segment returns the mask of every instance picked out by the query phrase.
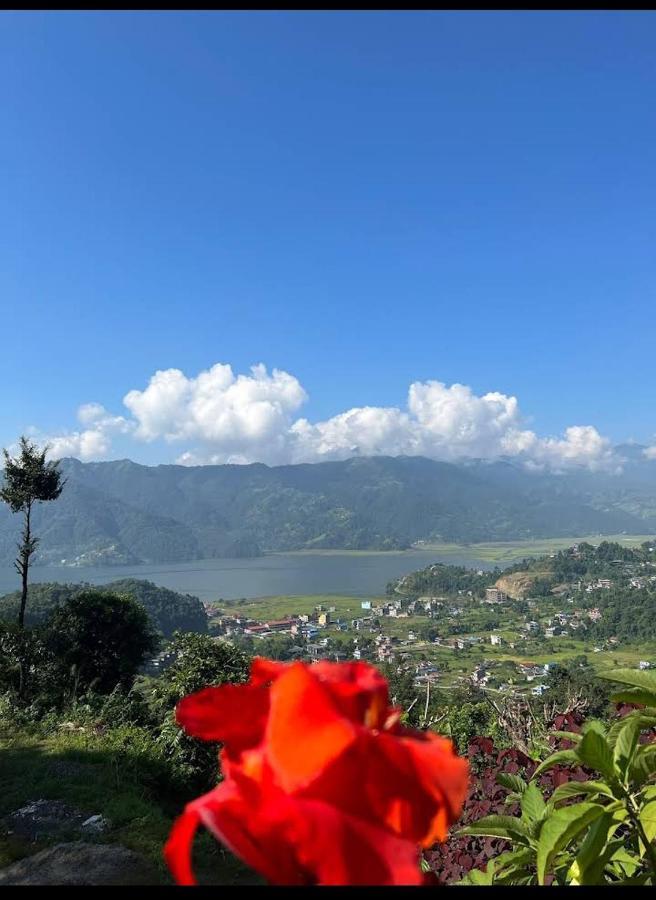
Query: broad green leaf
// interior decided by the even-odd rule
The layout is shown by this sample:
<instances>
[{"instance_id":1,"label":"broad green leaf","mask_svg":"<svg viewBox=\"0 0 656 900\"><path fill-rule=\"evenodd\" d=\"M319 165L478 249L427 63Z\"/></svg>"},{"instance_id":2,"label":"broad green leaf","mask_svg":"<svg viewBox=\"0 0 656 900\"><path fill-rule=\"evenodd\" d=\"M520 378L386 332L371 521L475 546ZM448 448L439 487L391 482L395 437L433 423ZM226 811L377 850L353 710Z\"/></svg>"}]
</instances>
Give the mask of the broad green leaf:
<instances>
[{"instance_id":1,"label":"broad green leaf","mask_svg":"<svg viewBox=\"0 0 656 900\"><path fill-rule=\"evenodd\" d=\"M615 777L613 754L604 735L594 728L590 728L585 734L581 742L576 749L577 756L583 764L590 768L597 770L610 779Z\"/></svg>"},{"instance_id":2,"label":"broad green leaf","mask_svg":"<svg viewBox=\"0 0 656 900\"><path fill-rule=\"evenodd\" d=\"M527 785L526 781L519 776L511 773L501 772L496 777L497 783L506 788L519 794L522 794L526 789Z\"/></svg>"},{"instance_id":3,"label":"broad green leaf","mask_svg":"<svg viewBox=\"0 0 656 900\"><path fill-rule=\"evenodd\" d=\"M594 884L600 881L604 867L617 848L613 845L608 846L608 842L619 825L610 813L604 813L591 826L585 838L582 843L576 858L570 867L567 880L576 885Z\"/></svg>"},{"instance_id":4,"label":"broad green leaf","mask_svg":"<svg viewBox=\"0 0 656 900\"><path fill-rule=\"evenodd\" d=\"M472 869L456 884L461 885L492 885L492 876L485 871L478 869Z\"/></svg>"},{"instance_id":5,"label":"broad green leaf","mask_svg":"<svg viewBox=\"0 0 656 900\"><path fill-rule=\"evenodd\" d=\"M620 702L640 704L646 707L654 706L654 694L651 692L639 687L627 687L612 694L610 699L614 702Z\"/></svg>"},{"instance_id":6,"label":"broad green leaf","mask_svg":"<svg viewBox=\"0 0 656 900\"><path fill-rule=\"evenodd\" d=\"M492 815L484 818L456 832L456 836L469 835L474 835L494 837L498 837L524 844L529 843L529 833L524 823L518 818L511 816Z\"/></svg>"},{"instance_id":7,"label":"broad green leaf","mask_svg":"<svg viewBox=\"0 0 656 900\"><path fill-rule=\"evenodd\" d=\"M614 748L615 743L619 734L627 721L632 720L638 721L640 729L646 729L656 726L656 710L635 710L616 722L608 729L607 738L610 747Z\"/></svg>"},{"instance_id":8,"label":"broad green leaf","mask_svg":"<svg viewBox=\"0 0 656 900\"><path fill-rule=\"evenodd\" d=\"M495 873L505 873L516 868L530 865L535 862L535 850L531 848L522 848L516 850L508 851L501 854L493 859Z\"/></svg>"},{"instance_id":9,"label":"broad green leaf","mask_svg":"<svg viewBox=\"0 0 656 900\"><path fill-rule=\"evenodd\" d=\"M540 822L546 810L546 804L539 789L535 783L531 782L521 796L520 805L522 813L522 818L532 823Z\"/></svg>"},{"instance_id":10,"label":"broad green leaf","mask_svg":"<svg viewBox=\"0 0 656 900\"><path fill-rule=\"evenodd\" d=\"M643 827L648 841L653 842L656 837L656 798L645 803L640 811L639 816L640 821Z\"/></svg>"},{"instance_id":11,"label":"broad green leaf","mask_svg":"<svg viewBox=\"0 0 656 900\"><path fill-rule=\"evenodd\" d=\"M583 737L588 731L594 731L602 736L606 736L607 729L604 723L597 719L588 719L582 726L582 733Z\"/></svg>"},{"instance_id":12,"label":"broad green leaf","mask_svg":"<svg viewBox=\"0 0 656 900\"><path fill-rule=\"evenodd\" d=\"M630 781L639 786L648 780L652 775L656 773L656 744L650 744L648 745L639 745L634 755L633 762L630 772Z\"/></svg>"},{"instance_id":13,"label":"broad green leaf","mask_svg":"<svg viewBox=\"0 0 656 900\"><path fill-rule=\"evenodd\" d=\"M612 681L640 688L649 693L652 698L648 705L651 706L656 706L656 673L641 670L627 669L614 669L599 674L599 677Z\"/></svg>"},{"instance_id":14,"label":"broad green leaf","mask_svg":"<svg viewBox=\"0 0 656 900\"><path fill-rule=\"evenodd\" d=\"M582 794L595 795L599 794L611 798L614 796L610 788L604 782L598 781L588 781L582 782L572 781L564 784L556 788L552 794L550 800L554 804L566 799Z\"/></svg>"},{"instance_id":15,"label":"broad green leaf","mask_svg":"<svg viewBox=\"0 0 656 900\"><path fill-rule=\"evenodd\" d=\"M543 772L557 765L579 765L580 761L576 750L570 749L566 750L558 751L550 756L538 766L533 775L533 780Z\"/></svg>"},{"instance_id":16,"label":"broad green leaf","mask_svg":"<svg viewBox=\"0 0 656 900\"><path fill-rule=\"evenodd\" d=\"M544 822L541 831L537 851L537 868L539 884L544 884L545 876L555 856L594 821L605 813L604 807L594 803L584 802L555 810ZM589 735L597 732L588 732Z\"/></svg>"},{"instance_id":17,"label":"broad green leaf","mask_svg":"<svg viewBox=\"0 0 656 900\"><path fill-rule=\"evenodd\" d=\"M615 744L613 755L614 762L617 769L623 777L626 775L633 759L634 754L638 745L638 741L640 734L640 724L637 719L629 717L625 722L623 727L618 733Z\"/></svg>"},{"instance_id":18,"label":"broad green leaf","mask_svg":"<svg viewBox=\"0 0 656 900\"><path fill-rule=\"evenodd\" d=\"M656 785L649 785L642 790L640 796L643 803L656 799Z\"/></svg>"},{"instance_id":19,"label":"broad green leaf","mask_svg":"<svg viewBox=\"0 0 656 900\"><path fill-rule=\"evenodd\" d=\"M622 877L632 877L642 866L642 861L634 855L629 853L623 843L612 856L610 861L620 868L619 870Z\"/></svg>"}]
</instances>

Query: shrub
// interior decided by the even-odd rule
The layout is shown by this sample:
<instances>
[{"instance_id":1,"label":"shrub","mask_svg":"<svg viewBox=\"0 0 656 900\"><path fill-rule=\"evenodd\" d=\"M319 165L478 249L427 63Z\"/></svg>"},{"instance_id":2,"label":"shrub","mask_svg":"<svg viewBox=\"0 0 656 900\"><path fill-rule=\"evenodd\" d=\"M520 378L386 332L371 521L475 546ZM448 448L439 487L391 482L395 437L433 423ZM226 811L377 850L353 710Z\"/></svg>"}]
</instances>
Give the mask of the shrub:
<instances>
[{"instance_id":1,"label":"shrub","mask_svg":"<svg viewBox=\"0 0 656 900\"><path fill-rule=\"evenodd\" d=\"M656 674L641 671L617 670L604 674L604 678L625 685L612 699L624 705L620 711L624 715L608 727L595 718L585 723L581 731L558 731L554 734L570 746L558 749L532 771L529 781L515 774L497 773L496 781L511 791L505 801L514 804L514 815L491 814L461 829L460 836L506 840L510 849L489 860L484 871L473 868L463 881L472 884L625 884L656 885L656 783ZM573 776L556 785L547 797L541 776L564 765L573 766L584 773L584 778Z\"/></svg>"}]
</instances>

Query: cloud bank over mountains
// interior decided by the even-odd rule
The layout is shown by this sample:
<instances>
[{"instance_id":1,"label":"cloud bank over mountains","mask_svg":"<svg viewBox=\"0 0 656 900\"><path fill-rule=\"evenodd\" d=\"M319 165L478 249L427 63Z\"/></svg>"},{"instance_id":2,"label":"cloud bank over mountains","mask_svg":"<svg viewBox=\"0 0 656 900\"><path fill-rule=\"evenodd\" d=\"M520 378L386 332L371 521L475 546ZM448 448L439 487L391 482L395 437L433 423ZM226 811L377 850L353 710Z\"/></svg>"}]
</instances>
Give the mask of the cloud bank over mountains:
<instances>
[{"instance_id":1,"label":"cloud bank over mountains","mask_svg":"<svg viewBox=\"0 0 656 900\"><path fill-rule=\"evenodd\" d=\"M298 415L309 396L295 376L274 368L270 374L262 363L252 367L249 374L235 374L230 366L219 363L192 378L175 368L155 372L144 389L131 389L123 399L126 415L114 415L97 403L87 403L78 409L79 430L50 437L52 457L74 456L84 461L110 458L114 436L123 435L139 443L162 441L176 449L175 462L187 465L264 462L271 465L344 459L357 455L420 455L439 460L515 458L532 468L562 470L577 466L613 472L621 464L609 441L591 425L573 425L560 437L541 437L526 427L516 398L495 391L478 397L467 385L455 383L449 386L439 381L414 382L409 387L406 407L355 407L324 421L312 422ZM656 447L651 447L646 454L656 458Z\"/></svg>"}]
</instances>

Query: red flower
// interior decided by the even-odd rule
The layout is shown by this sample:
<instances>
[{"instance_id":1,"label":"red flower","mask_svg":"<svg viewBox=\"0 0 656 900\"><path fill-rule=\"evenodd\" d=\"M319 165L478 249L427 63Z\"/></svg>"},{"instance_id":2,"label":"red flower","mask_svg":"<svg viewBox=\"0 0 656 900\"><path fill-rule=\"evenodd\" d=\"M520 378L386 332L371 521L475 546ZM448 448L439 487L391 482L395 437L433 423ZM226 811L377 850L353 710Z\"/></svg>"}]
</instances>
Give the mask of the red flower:
<instances>
[{"instance_id":1,"label":"red flower","mask_svg":"<svg viewBox=\"0 0 656 900\"><path fill-rule=\"evenodd\" d=\"M197 828L201 823L236 854L275 884L420 884L419 849L445 839L449 825L458 818L467 787L468 764L454 753L451 742L431 733L408 729L399 724L401 711L389 707L387 682L374 667L362 662L344 663L286 664L254 659L249 684L210 687L183 699L177 707L177 720L191 736L224 743L220 756L224 780L217 788L189 804L173 828L165 849L166 859L178 883L195 884L190 861L191 845Z\"/></svg>"}]
</instances>

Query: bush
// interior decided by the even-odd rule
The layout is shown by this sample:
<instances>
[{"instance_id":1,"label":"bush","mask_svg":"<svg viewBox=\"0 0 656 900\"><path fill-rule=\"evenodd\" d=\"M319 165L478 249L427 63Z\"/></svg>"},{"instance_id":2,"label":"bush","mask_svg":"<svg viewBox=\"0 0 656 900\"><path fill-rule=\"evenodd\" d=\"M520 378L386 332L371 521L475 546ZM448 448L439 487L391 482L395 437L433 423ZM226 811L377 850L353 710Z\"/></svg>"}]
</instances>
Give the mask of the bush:
<instances>
[{"instance_id":1,"label":"bush","mask_svg":"<svg viewBox=\"0 0 656 900\"><path fill-rule=\"evenodd\" d=\"M183 697L208 686L226 683L243 683L249 679L250 658L232 644L203 635L187 633L175 635L169 649L176 655L175 662L156 679L148 679L141 688L148 704L149 712L158 743L169 764L173 779L180 784L193 784L202 789L216 785L218 745L199 741L186 735L175 720L174 707Z\"/></svg>"},{"instance_id":2,"label":"bush","mask_svg":"<svg viewBox=\"0 0 656 900\"><path fill-rule=\"evenodd\" d=\"M510 791L505 803L512 803L514 815L489 815L464 827L459 835L477 839L505 840L510 849L489 860L484 871L473 868L463 881L470 884L529 884L588 885L607 884L656 885L656 710L656 674L640 671L616 670L602 676L625 686L612 699L623 706L621 718L608 727L594 718L586 723L581 730L555 731L555 736L567 743L530 772L530 781L513 774L497 773L496 781ZM564 765L577 768L545 794L544 773L553 773Z\"/></svg>"},{"instance_id":3,"label":"bush","mask_svg":"<svg viewBox=\"0 0 656 900\"><path fill-rule=\"evenodd\" d=\"M110 693L117 685L128 688L146 657L156 649L157 641L146 612L134 599L107 591L91 590L74 595L54 611L48 622L47 643L58 666L61 683L72 682L74 694L92 688L100 694Z\"/></svg>"}]
</instances>

